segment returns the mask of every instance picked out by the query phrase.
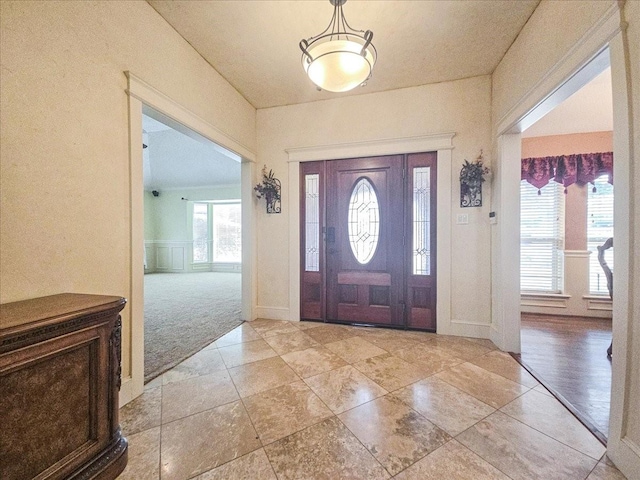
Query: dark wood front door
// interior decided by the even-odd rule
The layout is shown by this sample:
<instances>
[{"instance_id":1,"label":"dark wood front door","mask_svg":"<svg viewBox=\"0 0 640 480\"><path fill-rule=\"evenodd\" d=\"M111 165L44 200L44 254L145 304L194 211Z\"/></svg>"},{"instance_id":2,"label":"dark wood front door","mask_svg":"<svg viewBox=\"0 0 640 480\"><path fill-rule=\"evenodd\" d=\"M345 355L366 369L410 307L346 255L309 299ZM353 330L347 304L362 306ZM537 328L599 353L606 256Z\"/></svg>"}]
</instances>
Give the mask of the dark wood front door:
<instances>
[{"instance_id":1,"label":"dark wood front door","mask_svg":"<svg viewBox=\"0 0 640 480\"><path fill-rule=\"evenodd\" d=\"M326 245L327 273L327 320L333 320L392 325L403 325L403 172L402 156L389 156L328 162L327 177Z\"/></svg>"},{"instance_id":2,"label":"dark wood front door","mask_svg":"<svg viewBox=\"0 0 640 480\"><path fill-rule=\"evenodd\" d=\"M435 181L436 153L423 153L304 163L301 168L301 318L327 321L369 324L435 330L435 277Z\"/></svg>"}]
</instances>

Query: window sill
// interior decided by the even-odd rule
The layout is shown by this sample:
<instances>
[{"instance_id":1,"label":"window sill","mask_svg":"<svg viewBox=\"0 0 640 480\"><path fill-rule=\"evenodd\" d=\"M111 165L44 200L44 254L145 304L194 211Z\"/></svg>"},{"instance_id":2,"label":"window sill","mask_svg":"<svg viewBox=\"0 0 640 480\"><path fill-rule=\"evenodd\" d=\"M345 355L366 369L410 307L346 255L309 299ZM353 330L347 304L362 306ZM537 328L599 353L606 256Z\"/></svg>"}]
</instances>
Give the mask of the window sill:
<instances>
[{"instance_id":1,"label":"window sill","mask_svg":"<svg viewBox=\"0 0 640 480\"><path fill-rule=\"evenodd\" d=\"M567 299L571 298L571 296L566 294L544 293L532 293L528 292L526 293L521 293L521 297L522 299L527 298L542 298L563 299Z\"/></svg>"},{"instance_id":2,"label":"window sill","mask_svg":"<svg viewBox=\"0 0 640 480\"><path fill-rule=\"evenodd\" d=\"M538 307L561 308L567 308L567 302L571 297L570 295L562 294L540 293L521 293L521 306L530 307Z\"/></svg>"},{"instance_id":3,"label":"window sill","mask_svg":"<svg viewBox=\"0 0 640 480\"><path fill-rule=\"evenodd\" d=\"M582 298L586 300L593 300L605 302L612 303L612 302L611 298L607 295L605 294L601 295L595 294L590 294L588 295L583 295Z\"/></svg>"},{"instance_id":4,"label":"window sill","mask_svg":"<svg viewBox=\"0 0 640 480\"><path fill-rule=\"evenodd\" d=\"M193 262L190 264L194 267L199 266L214 266L218 265L227 266L239 266L243 263L239 262L219 262L213 261L215 262Z\"/></svg>"}]
</instances>

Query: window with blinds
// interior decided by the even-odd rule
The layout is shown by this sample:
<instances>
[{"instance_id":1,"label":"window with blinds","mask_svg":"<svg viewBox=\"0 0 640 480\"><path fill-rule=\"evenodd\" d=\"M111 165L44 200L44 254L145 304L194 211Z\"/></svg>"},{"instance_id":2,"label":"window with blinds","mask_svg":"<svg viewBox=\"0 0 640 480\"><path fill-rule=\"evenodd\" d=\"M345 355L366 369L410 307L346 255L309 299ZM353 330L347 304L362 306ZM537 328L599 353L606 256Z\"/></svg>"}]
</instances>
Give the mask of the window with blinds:
<instances>
[{"instance_id":1,"label":"window with blinds","mask_svg":"<svg viewBox=\"0 0 640 480\"><path fill-rule=\"evenodd\" d=\"M521 253L520 276L522 293L561 293L563 288L564 213L564 204L565 200L562 185L552 181L540 190L538 195L538 189L523 180L520 187L521 203Z\"/></svg>"},{"instance_id":2,"label":"window with blinds","mask_svg":"<svg viewBox=\"0 0 640 480\"><path fill-rule=\"evenodd\" d=\"M606 278L598 260L598 246L603 244L608 238L613 237L613 185L609 184L607 174L596 179L594 183L596 191L589 187L587 199L587 249L592 252L589 258L589 288L591 294L609 295ZM605 251L605 261L613 272L613 248Z\"/></svg>"}]
</instances>

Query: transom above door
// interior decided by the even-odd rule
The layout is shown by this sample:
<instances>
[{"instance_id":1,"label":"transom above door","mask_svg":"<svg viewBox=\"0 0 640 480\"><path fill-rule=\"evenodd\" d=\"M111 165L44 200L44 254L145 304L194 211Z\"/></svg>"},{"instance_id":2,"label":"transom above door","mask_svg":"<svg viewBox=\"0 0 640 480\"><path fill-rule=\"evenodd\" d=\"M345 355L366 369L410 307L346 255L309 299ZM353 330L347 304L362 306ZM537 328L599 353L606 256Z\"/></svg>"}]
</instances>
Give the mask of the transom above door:
<instances>
[{"instance_id":1,"label":"transom above door","mask_svg":"<svg viewBox=\"0 0 640 480\"><path fill-rule=\"evenodd\" d=\"M301 318L330 322L366 324L413 328L436 331L436 270L435 266L436 250L436 152L312 162L301 164L301 265Z\"/></svg>"}]
</instances>

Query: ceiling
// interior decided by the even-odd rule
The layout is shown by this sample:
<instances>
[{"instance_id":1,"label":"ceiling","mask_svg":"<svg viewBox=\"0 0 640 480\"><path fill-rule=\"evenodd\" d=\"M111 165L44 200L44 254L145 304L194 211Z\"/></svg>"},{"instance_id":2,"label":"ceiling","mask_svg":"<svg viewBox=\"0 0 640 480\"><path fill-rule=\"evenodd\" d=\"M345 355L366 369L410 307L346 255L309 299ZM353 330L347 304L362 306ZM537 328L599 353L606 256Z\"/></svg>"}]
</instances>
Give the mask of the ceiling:
<instances>
[{"instance_id":1,"label":"ceiling","mask_svg":"<svg viewBox=\"0 0 640 480\"><path fill-rule=\"evenodd\" d=\"M217 1L147 0L151 5L224 77L256 108L286 105L428 84L487 74L491 74L538 4L539 0L505 1L501 0L405 1L370 1L348 0L344 8L346 18L353 28L372 29L379 60L366 87L340 94L317 91L304 73L300 61L299 41L323 30L329 22L333 9L328 0L298 0L294 1L252 0ZM240 176L239 158L148 108L142 125L150 148L145 149L145 186L146 190L238 184ZM532 137L594 131L613 130L610 68L601 74L523 133L523 137Z\"/></svg>"},{"instance_id":2,"label":"ceiling","mask_svg":"<svg viewBox=\"0 0 640 480\"><path fill-rule=\"evenodd\" d=\"M241 167L239 158L221 147L199 136L184 134L143 113L143 143L149 146L143 150L143 181L145 190L155 190L219 186L224 185L239 185Z\"/></svg>"},{"instance_id":3,"label":"ceiling","mask_svg":"<svg viewBox=\"0 0 640 480\"><path fill-rule=\"evenodd\" d=\"M613 131L613 117L611 69L607 69L551 111L522 134L523 138L565 134L605 131Z\"/></svg>"},{"instance_id":4,"label":"ceiling","mask_svg":"<svg viewBox=\"0 0 640 480\"><path fill-rule=\"evenodd\" d=\"M176 188L183 188L238 184L240 180L240 161L239 157L178 124L147 107L143 118L144 141L150 147L144 150L144 184L146 190ZM532 137L613 130L613 120L611 70L607 69L529 128L522 134L523 138ZM148 115L153 115L172 125L170 126Z\"/></svg>"},{"instance_id":5,"label":"ceiling","mask_svg":"<svg viewBox=\"0 0 640 480\"><path fill-rule=\"evenodd\" d=\"M327 27L334 9L328 0L275 1L271 0L197 1L187 0L147 0L151 5L232 85L256 108L294 104L448 81L492 73L538 4L539 0L506 1L502 0L394 1L383 0L371 1L349 0L344 7L345 17L353 28L374 31L373 41L378 53L378 60L367 86L339 94L317 91L302 69L299 41L319 33Z\"/></svg>"}]
</instances>

